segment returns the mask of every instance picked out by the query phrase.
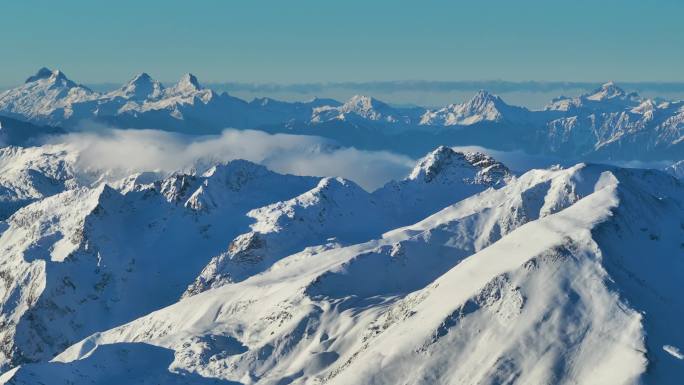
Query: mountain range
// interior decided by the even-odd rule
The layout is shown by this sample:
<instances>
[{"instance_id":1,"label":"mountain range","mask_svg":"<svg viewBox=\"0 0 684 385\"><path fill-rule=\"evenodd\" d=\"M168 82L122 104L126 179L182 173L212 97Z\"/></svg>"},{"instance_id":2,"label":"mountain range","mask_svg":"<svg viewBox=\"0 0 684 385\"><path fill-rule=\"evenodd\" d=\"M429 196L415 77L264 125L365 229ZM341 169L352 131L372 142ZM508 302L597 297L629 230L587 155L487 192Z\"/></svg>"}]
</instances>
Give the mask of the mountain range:
<instances>
[{"instance_id":1,"label":"mountain range","mask_svg":"<svg viewBox=\"0 0 684 385\"><path fill-rule=\"evenodd\" d=\"M262 97L249 102L204 88L192 74L169 87L142 73L115 91L97 93L68 79L62 72L42 69L20 86L0 95L0 384L180 384L661 384L679 384L684 376L684 296L684 166L681 161L684 102L644 99L609 83L586 95L557 98L539 112L506 104L500 97L481 91L468 101L439 108L397 107L368 96L355 96L343 103L328 99L292 103ZM334 138L323 151L337 151L345 145L402 152L419 158L407 174L372 191L336 175L317 176L281 173L251 161L213 156L189 167L170 171L153 167L135 171L87 164L86 147L46 138L100 130L102 125L124 129L152 128L193 135L213 135L228 127ZM455 147L466 144L555 156L577 164L517 170L487 154ZM660 170L618 167L589 160L667 160L670 165ZM370 161L356 167L381 167ZM211 153L225 148L209 146Z\"/></svg>"},{"instance_id":2,"label":"mountain range","mask_svg":"<svg viewBox=\"0 0 684 385\"><path fill-rule=\"evenodd\" d=\"M141 384L424 383L639 383L676 384L684 373L684 337L676 326L684 316L679 286L684 278L684 183L664 172L588 164L532 170L518 176L490 156L440 146L420 159L407 177L368 193L350 180L278 174L251 162L237 160L189 173L140 173L108 183L77 171L74 153L58 144L35 147L5 147L2 152L4 211L0 239L4 252L0 263L1 381L8 384L65 383L116 384L122 378Z\"/></svg>"},{"instance_id":3,"label":"mountain range","mask_svg":"<svg viewBox=\"0 0 684 385\"><path fill-rule=\"evenodd\" d=\"M478 145L498 150L522 150L532 154L552 155L566 159L617 160L680 160L684 151L684 102L643 98L635 93L628 93L610 81L592 92L575 97L554 98L542 111L507 105L500 97L481 90L469 101L440 108L396 107L368 96L355 96L344 102L318 98L305 102L287 102L258 97L250 102L202 87L195 76L186 73L175 85L165 86L145 73L139 74L118 89L103 93L95 92L67 78L61 71L42 68L21 86L0 93L0 115L41 126L58 127L65 130L87 130L88 122L98 122L120 128L153 128L195 134L215 134L226 128L250 129L322 136L338 140L341 144L377 150L380 142L385 149L418 156L440 145Z\"/></svg>"}]
</instances>

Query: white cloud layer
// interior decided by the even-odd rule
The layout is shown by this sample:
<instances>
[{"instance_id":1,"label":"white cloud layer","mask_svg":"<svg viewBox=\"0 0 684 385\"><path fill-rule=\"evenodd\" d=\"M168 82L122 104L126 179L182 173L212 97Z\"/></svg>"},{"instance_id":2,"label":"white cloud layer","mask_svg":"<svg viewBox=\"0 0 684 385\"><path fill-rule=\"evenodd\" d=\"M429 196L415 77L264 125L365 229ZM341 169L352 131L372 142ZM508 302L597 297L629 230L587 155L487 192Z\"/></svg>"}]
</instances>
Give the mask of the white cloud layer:
<instances>
[{"instance_id":1,"label":"white cloud layer","mask_svg":"<svg viewBox=\"0 0 684 385\"><path fill-rule=\"evenodd\" d=\"M372 190L392 179L400 179L406 176L414 164L414 160L405 156L383 151L363 151L352 148L341 148L330 141L319 137L281 134L270 134L259 131L226 130L219 136L190 136L155 130L118 130L88 126L88 132L72 133L51 138L48 143L55 144L62 143L74 148L79 154L77 165L83 171L98 171L107 170L115 174L126 175L134 172L149 171L169 172L192 169L202 170L212 164L237 159L244 159L265 165L273 171L300 175L339 176L352 180L368 190Z\"/></svg>"}]
</instances>

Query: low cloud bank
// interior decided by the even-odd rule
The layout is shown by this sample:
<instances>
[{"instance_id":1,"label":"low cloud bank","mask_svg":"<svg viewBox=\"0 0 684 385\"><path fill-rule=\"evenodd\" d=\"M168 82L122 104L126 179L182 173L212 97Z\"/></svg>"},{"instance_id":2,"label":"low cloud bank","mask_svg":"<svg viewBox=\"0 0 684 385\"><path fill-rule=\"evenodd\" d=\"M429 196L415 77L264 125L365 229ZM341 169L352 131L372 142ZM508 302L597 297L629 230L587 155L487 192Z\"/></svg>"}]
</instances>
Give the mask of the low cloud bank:
<instances>
[{"instance_id":1,"label":"low cloud bank","mask_svg":"<svg viewBox=\"0 0 684 385\"><path fill-rule=\"evenodd\" d=\"M372 190L392 179L401 179L407 175L414 164L414 160L405 156L383 151L364 151L351 148L343 148L324 138L309 136L265 133L260 131L225 130L220 136L190 136L155 130L119 130L98 126L89 125L85 131L52 137L47 140L47 144L64 144L79 152L77 167L85 172L108 171L111 176L123 176L134 172L155 171L166 173L181 170L202 170L218 162L225 162L236 159L243 159L262 164L274 171L299 175L338 176L353 180L367 190Z\"/></svg>"}]
</instances>

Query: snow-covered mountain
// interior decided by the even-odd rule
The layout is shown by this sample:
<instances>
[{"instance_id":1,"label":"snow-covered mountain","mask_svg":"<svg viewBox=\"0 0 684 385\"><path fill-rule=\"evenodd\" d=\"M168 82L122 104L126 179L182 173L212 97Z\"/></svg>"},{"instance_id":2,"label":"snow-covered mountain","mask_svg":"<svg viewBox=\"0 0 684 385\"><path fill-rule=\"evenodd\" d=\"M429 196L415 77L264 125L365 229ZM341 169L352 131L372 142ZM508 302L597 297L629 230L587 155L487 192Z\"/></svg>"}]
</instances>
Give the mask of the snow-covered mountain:
<instances>
[{"instance_id":1,"label":"snow-covered mountain","mask_svg":"<svg viewBox=\"0 0 684 385\"><path fill-rule=\"evenodd\" d=\"M276 174L257 164L238 160L194 174L178 173L162 179L158 174L137 174L112 183L113 188L100 182L110 180L110 176L86 175L76 168L78 154L62 144L31 148L8 147L0 151L5 221L0 240L6 251L0 265L0 270L8 280L0 311L5 326L1 331L6 342L1 364L5 367L49 358L61 349L92 332L129 320L171 303L183 294L190 295L227 283L243 280L268 268L280 259L307 247L320 248L338 247L368 240L413 219L400 216L404 190L386 187L370 194L352 182L337 178L315 178ZM431 172L441 175L433 183L411 176L400 184L406 190L413 184L420 184L419 192L447 203L456 202L468 194L502 182L507 173L492 176L501 180L476 180L468 177L490 174L490 164L444 161ZM150 295L140 299L121 301L131 293L145 287L150 274L166 282L163 287L145 289ZM431 159L442 154L461 159L483 155L457 153L450 149L440 148L425 158ZM425 204L422 211L414 206L412 214L422 217L436 211L434 205ZM417 168L426 168L426 161L421 161ZM101 314L100 318L92 318L93 313Z\"/></svg>"},{"instance_id":2,"label":"snow-covered mountain","mask_svg":"<svg viewBox=\"0 0 684 385\"><path fill-rule=\"evenodd\" d=\"M505 165L484 154L477 152L461 153L445 146L440 146L420 160L406 179L399 181L392 181L374 193L376 200L393 212L402 225L413 223L425 217L454 202L489 188L499 188L512 178L512 174Z\"/></svg>"},{"instance_id":3,"label":"snow-covered mountain","mask_svg":"<svg viewBox=\"0 0 684 385\"><path fill-rule=\"evenodd\" d=\"M0 114L41 124L58 125L65 121L72 119L80 119L88 116L88 112L98 95L86 87L75 83L69 79L60 70L50 70L42 67L37 73L26 80L25 84L17 88L8 90L0 94Z\"/></svg>"},{"instance_id":4,"label":"snow-covered mountain","mask_svg":"<svg viewBox=\"0 0 684 385\"><path fill-rule=\"evenodd\" d=\"M75 341L97 331L129 321L175 301L211 258L225 248L232 238L247 230L250 219L244 215L252 209L297 195L314 187L318 178L276 174L258 165L244 161L234 161L213 168L201 175L177 174L157 182L126 187L124 191L118 191L104 184L91 188L79 186L37 201L18 210L5 221L0 239L4 252L0 267L5 284L0 291L0 315L3 327L0 332L4 341L0 361L3 367L48 359Z\"/></svg>"},{"instance_id":5,"label":"snow-covered mountain","mask_svg":"<svg viewBox=\"0 0 684 385\"><path fill-rule=\"evenodd\" d=\"M396 227L410 224L470 195L492 188L500 188L513 177L505 166L481 153L460 153L443 146L422 158L408 177L398 182L391 182L370 194L352 182L338 178L323 178L315 188L287 201L279 202L250 211L247 215L255 220L250 231L235 238L226 251L213 258L183 296L193 295L208 289L240 281L265 270L284 257L309 247L312 252L366 241Z\"/></svg>"},{"instance_id":6,"label":"snow-covered mountain","mask_svg":"<svg viewBox=\"0 0 684 385\"><path fill-rule=\"evenodd\" d=\"M684 334L678 328L684 318L684 190L682 158L684 151L684 102L645 99L609 83L579 97L554 99L543 111L533 111L505 104L501 98L483 91L468 101L437 109L401 108L361 95L342 103L323 98L293 103L264 98L247 101L205 88L193 75L186 74L175 84L165 85L142 72L118 89L99 94L68 79L62 72L42 69L19 87L0 94L0 297L0 384L427 384L679 384L684 376ZM214 133L227 126L328 137L338 144L424 155L407 176L370 192L345 178L286 175L245 160L218 162L211 156L176 172L90 165L82 144L43 138L89 128L87 120L127 128L155 128L188 133ZM483 152L458 152L448 145L461 143L587 159L657 160L672 166L656 171L583 163L517 172Z\"/></svg>"},{"instance_id":7,"label":"snow-covered mountain","mask_svg":"<svg viewBox=\"0 0 684 385\"><path fill-rule=\"evenodd\" d=\"M499 97L481 89L473 98L466 102L461 104L452 104L440 109L428 111L422 116L419 124L424 125L451 126L459 125L466 126L481 122L501 122L505 120L509 120L514 122L529 119L526 115L530 112L527 109L508 105Z\"/></svg>"},{"instance_id":8,"label":"snow-covered mountain","mask_svg":"<svg viewBox=\"0 0 684 385\"><path fill-rule=\"evenodd\" d=\"M9 283L15 292L14 313L25 312L24 325L53 319L34 328L16 327L15 339L39 330L33 341L41 341L51 353L37 353L34 344L13 342L7 354L30 351L44 360L19 366L0 377L11 384L59 383L108 383L122 378L139 383L215 384L326 383L426 384L445 383L544 383L677 384L684 373L682 362L683 337L675 327L683 317L684 302L679 294L684 274L681 252L684 239L684 184L662 172L581 164L565 169L532 170L515 178L491 158L453 153L442 147L425 157L405 182L449 179L454 190L469 166L482 165L476 175L494 187L466 197L457 194L437 212L412 224L359 240L387 225L373 222L381 208L375 196L340 178L306 180L306 191L244 213L255 220L249 233L236 237L223 260L239 259L255 270L228 269L229 279L185 296L180 302L168 297L169 306L132 319L132 310L161 290L178 293L182 279L188 279L206 254L200 251L227 230L206 229L204 216L221 211L213 220L235 220L217 207L231 202L233 187L240 186L245 195L264 186L265 179L246 177L253 174L281 178L242 162L198 176L181 175L148 185L140 185L123 194L107 187L70 191L26 206L10 219L0 241L9 246L15 266L3 278L24 270L23 279ZM297 237L307 231L320 240L332 234L325 244L310 246ZM72 337L92 335L69 347L62 346L69 332ZM92 314L107 314L107 320L83 319L86 307ZM262 266L264 249L279 257ZM194 204L199 201L216 203L208 212ZM126 251L109 250L113 244L126 245ZM32 238L43 235L45 240L30 247ZM151 209L172 206L174 211ZM48 277L46 287L37 277Z\"/></svg>"},{"instance_id":9,"label":"snow-covered mountain","mask_svg":"<svg viewBox=\"0 0 684 385\"><path fill-rule=\"evenodd\" d=\"M551 152L563 154L593 154L599 157L603 154L609 157L625 158L630 155L636 159L643 158L653 158L652 153L659 151L666 157L676 156L682 149L682 140L684 136L684 102L661 102L650 99L643 99L634 93L627 93L613 83L606 83L600 88L591 93L574 98L565 98L557 99L547 107L547 111L562 112L562 116L547 122L548 130L540 133L546 136L543 141Z\"/></svg>"},{"instance_id":10,"label":"snow-covered mountain","mask_svg":"<svg viewBox=\"0 0 684 385\"><path fill-rule=\"evenodd\" d=\"M84 129L84 121L97 121L120 128L152 128L198 134L216 133L225 128L260 129L269 131L319 135L344 141L346 145L374 149L381 144L392 150L415 155L441 144L479 145L504 150L512 149L577 159L615 160L665 160L680 159L684 150L684 102L642 98L635 93L627 93L611 81L591 92L573 98L563 97L555 99L543 110L533 111L507 104L497 96L482 90L468 101L435 109L395 107L369 96L355 96L343 103L328 99L316 99L306 102L284 102L262 97L248 102L225 93L219 93L203 87L194 75L186 74L176 84L166 87L145 73L140 74L118 89L107 93L97 93L68 79L62 72L43 68L19 87L0 93L0 114L35 124ZM416 153L416 142L421 149Z\"/></svg>"},{"instance_id":11,"label":"snow-covered mountain","mask_svg":"<svg viewBox=\"0 0 684 385\"><path fill-rule=\"evenodd\" d=\"M339 105L327 105L314 108L309 121L314 124L322 123L335 120L344 121L363 121L378 122L393 125L409 125L415 122L417 117L422 111L421 109L406 109L394 108L387 104L372 97L359 95L355 95L343 104Z\"/></svg>"},{"instance_id":12,"label":"snow-covered mountain","mask_svg":"<svg viewBox=\"0 0 684 385\"><path fill-rule=\"evenodd\" d=\"M74 170L75 154L67 151L63 146L23 147L8 146L0 149L0 220L4 220L20 208L38 200L57 194L65 190L78 187L80 183Z\"/></svg>"}]
</instances>

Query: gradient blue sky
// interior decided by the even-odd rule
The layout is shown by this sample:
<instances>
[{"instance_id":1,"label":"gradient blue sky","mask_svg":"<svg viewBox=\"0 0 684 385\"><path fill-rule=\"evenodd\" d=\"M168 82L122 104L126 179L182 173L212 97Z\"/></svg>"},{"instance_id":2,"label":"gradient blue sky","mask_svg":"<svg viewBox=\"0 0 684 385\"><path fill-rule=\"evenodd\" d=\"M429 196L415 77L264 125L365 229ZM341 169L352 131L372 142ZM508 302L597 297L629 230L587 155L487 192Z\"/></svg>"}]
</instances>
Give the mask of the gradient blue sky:
<instances>
[{"instance_id":1,"label":"gradient blue sky","mask_svg":"<svg viewBox=\"0 0 684 385\"><path fill-rule=\"evenodd\" d=\"M40 66L63 69L72 79L85 83L121 82L144 70L162 81L172 81L185 72L193 72L203 81L276 82L358 81L415 79L436 80L480 80L484 79L598 81L609 79L628 81L684 81L684 0L641 1L587 0L445 1L431 0L411 1L351 0L341 1L267 0L233 1L229 0L167 1L136 0L88 1L21 0L0 2L0 85L19 84Z\"/></svg>"}]
</instances>

